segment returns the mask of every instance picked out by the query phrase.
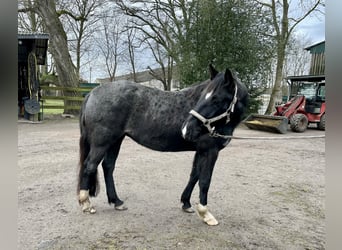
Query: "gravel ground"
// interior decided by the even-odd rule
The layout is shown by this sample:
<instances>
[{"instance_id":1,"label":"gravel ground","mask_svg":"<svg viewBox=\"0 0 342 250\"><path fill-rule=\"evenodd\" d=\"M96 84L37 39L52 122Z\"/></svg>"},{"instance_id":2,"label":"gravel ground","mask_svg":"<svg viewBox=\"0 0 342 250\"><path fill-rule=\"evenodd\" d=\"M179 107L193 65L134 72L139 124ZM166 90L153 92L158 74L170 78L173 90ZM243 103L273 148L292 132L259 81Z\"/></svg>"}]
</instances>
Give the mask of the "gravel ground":
<instances>
[{"instance_id":1,"label":"gravel ground","mask_svg":"<svg viewBox=\"0 0 342 250\"><path fill-rule=\"evenodd\" d=\"M220 224L214 227L207 226L194 214L183 213L181 209L180 196L187 182L190 173L194 152L164 153L153 151L143 147L128 138L123 143L117 163L115 174L118 193L128 207L127 211L116 211L113 207L108 205L101 167L99 167L101 191L98 197L91 199L98 212L93 215L82 214L76 195L79 129L77 119L45 119L43 123L33 124L18 121L18 163L19 167L18 184L18 249L211 249L325 249L325 139L259 140L242 140L234 139L220 154L216 164L209 192L208 205ZM248 129L241 125L234 133L240 136L285 136L324 135L324 131L319 131L312 128L301 134L289 132L285 135L280 135ZM198 203L198 187L196 186L192 198L192 204Z\"/></svg>"}]
</instances>

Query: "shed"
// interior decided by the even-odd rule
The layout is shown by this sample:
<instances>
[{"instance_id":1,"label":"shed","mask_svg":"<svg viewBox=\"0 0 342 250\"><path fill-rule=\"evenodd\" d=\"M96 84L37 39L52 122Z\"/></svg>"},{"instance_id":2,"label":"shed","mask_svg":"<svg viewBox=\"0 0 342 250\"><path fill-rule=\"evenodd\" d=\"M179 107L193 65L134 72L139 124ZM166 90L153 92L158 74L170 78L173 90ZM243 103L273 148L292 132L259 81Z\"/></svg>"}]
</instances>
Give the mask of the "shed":
<instances>
[{"instance_id":1,"label":"shed","mask_svg":"<svg viewBox=\"0 0 342 250\"><path fill-rule=\"evenodd\" d=\"M317 43L305 48L305 50L309 51L311 55L311 59L309 75L324 75L325 73L325 41L323 41L318 43Z\"/></svg>"},{"instance_id":2,"label":"shed","mask_svg":"<svg viewBox=\"0 0 342 250\"><path fill-rule=\"evenodd\" d=\"M312 45L305 48L304 49L310 52L311 56L310 67L308 75L294 76L287 76L286 79L288 83L289 87L289 96L286 98L289 99L297 94L299 89L301 85L306 84L313 86L325 82L325 41L323 41Z\"/></svg>"},{"instance_id":3,"label":"shed","mask_svg":"<svg viewBox=\"0 0 342 250\"><path fill-rule=\"evenodd\" d=\"M45 65L46 63L47 52L49 35L45 33L19 33L18 36L18 116L28 115L28 116L37 114L40 110L39 99L39 88L38 65Z\"/></svg>"}]
</instances>

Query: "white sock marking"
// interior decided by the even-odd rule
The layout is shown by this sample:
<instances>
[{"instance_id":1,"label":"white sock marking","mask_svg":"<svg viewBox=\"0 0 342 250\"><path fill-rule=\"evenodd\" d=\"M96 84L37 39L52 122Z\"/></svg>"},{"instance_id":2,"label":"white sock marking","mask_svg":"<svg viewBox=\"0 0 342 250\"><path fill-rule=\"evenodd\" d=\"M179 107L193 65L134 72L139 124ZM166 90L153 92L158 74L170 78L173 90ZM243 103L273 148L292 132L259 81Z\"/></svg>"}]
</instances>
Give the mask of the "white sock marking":
<instances>
[{"instance_id":1,"label":"white sock marking","mask_svg":"<svg viewBox=\"0 0 342 250\"><path fill-rule=\"evenodd\" d=\"M208 210L207 206L204 206L199 203L196 207L197 213L198 215L207 225L212 226L218 225L218 222L215 218Z\"/></svg>"}]
</instances>

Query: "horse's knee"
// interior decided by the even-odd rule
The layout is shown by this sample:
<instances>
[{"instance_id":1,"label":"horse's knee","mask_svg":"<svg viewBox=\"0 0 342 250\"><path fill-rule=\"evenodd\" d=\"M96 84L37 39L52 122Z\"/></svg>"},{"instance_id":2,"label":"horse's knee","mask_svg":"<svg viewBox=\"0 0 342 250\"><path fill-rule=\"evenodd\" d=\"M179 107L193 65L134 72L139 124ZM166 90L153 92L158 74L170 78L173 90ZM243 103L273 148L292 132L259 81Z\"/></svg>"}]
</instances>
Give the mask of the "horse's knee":
<instances>
[{"instance_id":1,"label":"horse's knee","mask_svg":"<svg viewBox=\"0 0 342 250\"><path fill-rule=\"evenodd\" d=\"M84 172L85 174L89 176L93 175L97 173L97 165L95 164L88 164L85 169Z\"/></svg>"}]
</instances>

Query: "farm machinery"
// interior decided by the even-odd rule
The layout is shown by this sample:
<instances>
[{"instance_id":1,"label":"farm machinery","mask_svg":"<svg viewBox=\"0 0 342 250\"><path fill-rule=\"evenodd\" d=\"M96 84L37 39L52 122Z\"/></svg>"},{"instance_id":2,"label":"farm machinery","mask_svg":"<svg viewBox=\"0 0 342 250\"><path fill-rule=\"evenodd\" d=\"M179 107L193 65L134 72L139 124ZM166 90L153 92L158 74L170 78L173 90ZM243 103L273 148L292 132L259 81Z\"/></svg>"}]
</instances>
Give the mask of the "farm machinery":
<instances>
[{"instance_id":1,"label":"farm machinery","mask_svg":"<svg viewBox=\"0 0 342 250\"><path fill-rule=\"evenodd\" d=\"M272 115L266 115L252 114L248 116L244 123L248 128L278 133L286 133L288 128L289 123L292 131L297 132L304 132L307 128L309 124L317 124L317 128L321 130L325 130L325 113L326 109L325 98L325 76L296 76L294 77L288 77L288 80L290 93L288 101L275 107L277 111Z\"/></svg>"}]
</instances>

